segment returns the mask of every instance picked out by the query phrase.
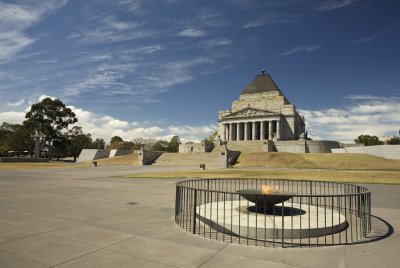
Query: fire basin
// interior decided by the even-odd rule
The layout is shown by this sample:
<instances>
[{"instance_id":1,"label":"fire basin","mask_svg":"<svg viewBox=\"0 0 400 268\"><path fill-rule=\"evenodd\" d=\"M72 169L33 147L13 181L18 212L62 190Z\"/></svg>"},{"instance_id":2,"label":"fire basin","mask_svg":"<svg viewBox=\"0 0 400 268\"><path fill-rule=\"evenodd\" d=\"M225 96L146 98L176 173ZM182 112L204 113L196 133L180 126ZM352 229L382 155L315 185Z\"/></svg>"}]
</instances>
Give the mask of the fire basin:
<instances>
[{"instance_id":1,"label":"fire basin","mask_svg":"<svg viewBox=\"0 0 400 268\"><path fill-rule=\"evenodd\" d=\"M266 194L261 191L263 190L253 189L248 189L244 190L238 190L239 195L247 200L256 204L257 211L263 211L267 212L272 210L273 205L281 203L288 200L294 196L295 194L290 192L280 191L273 191L270 193Z\"/></svg>"}]
</instances>

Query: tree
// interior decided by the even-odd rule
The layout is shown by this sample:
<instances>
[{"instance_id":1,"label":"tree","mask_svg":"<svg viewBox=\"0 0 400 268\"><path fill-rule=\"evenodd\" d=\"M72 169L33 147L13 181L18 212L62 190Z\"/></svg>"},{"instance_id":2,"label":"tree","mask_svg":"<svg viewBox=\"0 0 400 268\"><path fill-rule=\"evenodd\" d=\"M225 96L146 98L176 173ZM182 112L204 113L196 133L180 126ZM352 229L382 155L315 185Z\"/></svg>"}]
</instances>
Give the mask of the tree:
<instances>
[{"instance_id":1,"label":"tree","mask_svg":"<svg viewBox=\"0 0 400 268\"><path fill-rule=\"evenodd\" d=\"M354 141L357 143L362 143L366 146L378 145L382 145L383 144L382 140L381 142L377 136L365 135L359 135Z\"/></svg>"},{"instance_id":2,"label":"tree","mask_svg":"<svg viewBox=\"0 0 400 268\"><path fill-rule=\"evenodd\" d=\"M1 156L2 156L8 152L10 150L9 145L9 139L12 133L13 132L11 128L10 129L11 124L4 122L0 127L0 150Z\"/></svg>"},{"instance_id":3,"label":"tree","mask_svg":"<svg viewBox=\"0 0 400 268\"><path fill-rule=\"evenodd\" d=\"M179 144L181 144L180 140L178 136L173 136L170 141L169 144L168 148L167 149L168 152L178 152L179 150Z\"/></svg>"},{"instance_id":4,"label":"tree","mask_svg":"<svg viewBox=\"0 0 400 268\"><path fill-rule=\"evenodd\" d=\"M122 149L124 141L121 137L117 136L113 136L111 139L109 147L109 149Z\"/></svg>"},{"instance_id":5,"label":"tree","mask_svg":"<svg viewBox=\"0 0 400 268\"><path fill-rule=\"evenodd\" d=\"M124 141L121 137L117 136L113 136L111 139L110 144L116 142L123 142Z\"/></svg>"},{"instance_id":6,"label":"tree","mask_svg":"<svg viewBox=\"0 0 400 268\"><path fill-rule=\"evenodd\" d=\"M30 111L26 114L24 124L28 129L32 129L35 133L42 137L42 139L46 142L49 149L49 158L52 159L52 154L53 144L55 140L60 140L63 135L61 131L64 129L68 129L68 126L77 122L78 120L75 115L75 114L71 109L66 107L62 101L58 99L52 100L51 98L47 97L40 102L32 105Z\"/></svg>"},{"instance_id":7,"label":"tree","mask_svg":"<svg viewBox=\"0 0 400 268\"><path fill-rule=\"evenodd\" d=\"M23 125L19 124L15 124L3 123L0 128L0 132L1 136L0 141L3 148L2 150L13 151L18 155L23 155L25 150L33 154L34 146L34 141L32 135L29 130Z\"/></svg>"},{"instance_id":8,"label":"tree","mask_svg":"<svg viewBox=\"0 0 400 268\"><path fill-rule=\"evenodd\" d=\"M169 146L169 142L164 140L160 140L158 141L154 144L152 149L154 150L152 151L167 151Z\"/></svg>"},{"instance_id":9,"label":"tree","mask_svg":"<svg viewBox=\"0 0 400 268\"><path fill-rule=\"evenodd\" d=\"M97 149L105 149L106 145L105 141L103 140L105 139L100 138L96 138L96 140L91 144L90 148Z\"/></svg>"},{"instance_id":10,"label":"tree","mask_svg":"<svg viewBox=\"0 0 400 268\"><path fill-rule=\"evenodd\" d=\"M78 157L84 147L88 148L93 142L90 134L84 134L81 127L77 126L75 126L68 132L69 148L69 152L74 158L74 162L76 162L76 158Z\"/></svg>"},{"instance_id":11,"label":"tree","mask_svg":"<svg viewBox=\"0 0 400 268\"><path fill-rule=\"evenodd\" d=\"M140 150L141 148L141 144L144 144L145 150L152 150L153 147L157 141L156 140L151 138L146 138L138 137L133 139L133 149L136 150Z\"/></svg>"},{"instance_id":12,"label":"tree","mask_svg":"<svg viewBox=\"0 0 400 268\"><path fill-rule=\"evenodd\" d=\"M400 144L400 137L392 137L391 139L387 141L387 144L393 145Z\"/></svg>"}]
</instances>

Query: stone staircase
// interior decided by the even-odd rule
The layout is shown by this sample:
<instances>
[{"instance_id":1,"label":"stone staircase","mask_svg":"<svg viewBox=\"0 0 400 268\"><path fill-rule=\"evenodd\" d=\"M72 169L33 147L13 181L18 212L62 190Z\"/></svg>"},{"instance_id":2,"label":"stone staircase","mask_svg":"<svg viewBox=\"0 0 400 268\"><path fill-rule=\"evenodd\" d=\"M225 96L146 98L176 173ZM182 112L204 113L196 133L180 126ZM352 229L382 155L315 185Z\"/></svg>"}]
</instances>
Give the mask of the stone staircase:
<instances>
[{"instance_id":1,"label":"stone staircase","mask_svg":"<svg viewBox=\"0 0 400 268\"><path fill-rule=\"evenodd\" d=\"M229 141L227 144L227 148L230 150L236 151L253 152L264 152L265 148L263 147L267 146L263 143L266 141L260 140L257 140L253 141Z\"/></svg>"},{"instance_id":2,"label":"stone staircase","mask_svg":"<svg viewBox=\"0 0 400 268\"><path fill-rule=\"evenodd\" d=\"M200 164L204 164L208 167L220 167L220 152L212 150L214 152L204 153L164 153L154 161L153 165L166 166L190 166L199 167Z\"/></svg>"}]
</instances>

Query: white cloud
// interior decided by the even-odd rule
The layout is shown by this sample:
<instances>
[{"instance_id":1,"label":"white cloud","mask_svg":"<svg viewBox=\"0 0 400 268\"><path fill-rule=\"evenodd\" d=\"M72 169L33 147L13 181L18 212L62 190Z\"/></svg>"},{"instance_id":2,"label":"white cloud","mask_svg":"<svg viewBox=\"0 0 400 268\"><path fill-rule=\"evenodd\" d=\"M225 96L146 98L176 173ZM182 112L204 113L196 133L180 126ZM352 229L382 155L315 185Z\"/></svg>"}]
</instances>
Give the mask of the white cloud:
<instances>
[{"instance_id":1,"label":"white cloud","mask_svg":"<svg viewBox=\"0 0 400 268\"><path fill-rule=\"evenodd\" d=\"M0 124L1 124L5 122L15 124L21 124L25 119L25 112L18 112L11 111L7 112L0 112Z\"/></svg>"},{"instance_id":2,"label":"white cloud","mask_svg":"<svg viewBox=\"0 0 400 268\"><path fill-rule=\"evenodd\" d=\"M17 53L33 42L35 40L25 36L21 33L19 32L13 31L11 32L1 32L0 35L0 61L8 59L11 56Z\"/></svg>"},{"instance_id":3,"label":"white cloud","mask_svg":"<svg viewBox=\"0 0 400 268\"><path fill-rule=\"evenodd\" d=\"M232 44L232 40L227 38L215 38L217 39L212 39L207 41L205 47L208 48L219 46L226 46Z\"/></svg>"},{"instance_id":4,"label":"white cloud","mask_svg":"<svg viewBox=\"0 0 400 268\"><path fill-rule=\"evenodd\" d=\"M354 102L344 108L333 108L322 110L299 110L305 117L307 125L307 130L313 139L320 139L337 140L345 142L351 142L357 137L362 134L381 136L387 135L392 136L396 134L400 126L400 99L394 97L390 98L366 95L367 96L357 95L344 97Z\"/></svg>"},{"instance_id":5,"label":"white cloud","mask_svg":"<svg viewBox=\"0 0 400 268\"><path fill-rule=\"evenodd\" d=\"M267 14L266 14L261 18L254 20L248 22L241 27L245 29L255 28L267 25L278 25L292 23L298 21L300 16L297 14L285 13L275 12L271 12Z\"/></svg>"},{"instance_id":6,"label":"white cloud","mask_svg":"<svg viewBox=\"0 0 400 268\"><path fill-rule=\"evenodd\" d=\"M351 44L360 44L369 43L375 41L376 39L390 30L397 24L394 24L384 29L374 33L370 34L370 35L363 38L352 41Z\"/></svg>"},{"instance_id":7,"label":"white cloud","mask_svg":"<svg viewBox=\"0 0 400 268\"><path fill-rule=\"evenodd\" d=\"M349 6L350 5L355 2L357 1L355 0L328 0L321 5L316 8L319 10L324 11L328 11L337 9Z\"/></svg>"},{"instance_id":8,"label":"white cloud","mask_svg":"<svg viewBox=\"0 0 400 268\"><path fill-rule=\"evenodd\" d=\"M29 37L24 33L24 31L41 20L47 15L57 9L66 4L65 0L60 1L56 0L35 3L33 2L22 5L12 4L7 4L0 1L0 61L9 60L9 58L16 54L35 41L35 38Z\"/></svg>"},{"instance_id":9,"label":"white cloud","mask_svg":"<svg viewBox=\"0 0 400 268\"><path fill-rule=\"evenodd\" d=\"M320 49L322 47L318 45L312 45L310 46L305 46L294 48L293 48L282 53L277 57L285 56L288 56L296 53L305 52L312 52Z\"/></svg>"},{"instance_id":10,"label":"white cloud","mask_svg":"<svg viewBox=\"0 0 400 268\"><path fill-rule=\"evenodd\" d=\"M7 102L7 105L10 106L19 106L23 104L25 103L23 102L25 102L23 98L21 98L21 99L14 102L10 102L12 101Z\"/></svg>"},{"instance_id":11,"label":"white cloud","mask_svg":"<svg viewBox=\"0 0 400 268\"><path fill-rule=\"evenodd\" d=\"M193 28L189 28L182 31L178 34L179 36L195 38L205 36L206 34L206 32L202 30Z\"/></svg>"}]
</instances>

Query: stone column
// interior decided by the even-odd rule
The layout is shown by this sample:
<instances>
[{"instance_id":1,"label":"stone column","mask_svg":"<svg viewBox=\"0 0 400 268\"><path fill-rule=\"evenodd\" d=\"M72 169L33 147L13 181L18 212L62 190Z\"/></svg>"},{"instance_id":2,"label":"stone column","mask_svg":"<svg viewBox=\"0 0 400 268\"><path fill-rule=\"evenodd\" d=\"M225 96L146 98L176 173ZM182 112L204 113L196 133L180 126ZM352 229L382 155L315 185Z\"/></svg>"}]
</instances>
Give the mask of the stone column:
<instances>
[{"instance_id":1,"label":"stone column","mask_svg":"<svg viewBox=\"0 0 400 268\"><path fill-rule=\"evenodd\" d=\"M239 141L240 139L240 123L237 123L236 128L236 140Z\"/></svg>"},{"instance_id":2,"label":"stone column","mask_svg":"<svg viewBox=\"0 0 400 268\"><path fill-rule=\"evenodd\" d=\"M272 128L273 123L272 121L268 121L269 125L268 134L268 140L272 140L273 139L273 135Z\"/></svg>"},{"instance_id":3,"label":"stone column","mask_svg":"<svg viewBox=\"0 0 400 268\"><path fill-rule=\"evenodd\" d=\"M261 121L263 122L260 122L260 140L264 140L265 138L265 121Z\"/></svg>"},{"instance_id":4,"label":"stone column","mask_svg":"<svg viewBox=\"0 0 400 268\"><path fill-rule=\"evenodd\" d=\"M244 140L246 140L247 142L248 138L248 122L245 122L244 125Z\"/></svg>"},{"instance_id":5,"label":"stone column","mask_svg":"<svg viewBox=\"0 0 400 268\"><path fill-rule=\"evenodd\" d=\"M223 124L223 134L222 138L223 136L223 141L226 141L227 139L227 125L225 124Z\"/></svg>"},{"instance_id":6,"label":"stone column","mask_svg":"<svg viewBox=\"0 0 400 268\"><path fill-rule=\"evenodd\" d=\"M280 129L280 125L281 121L277 121L276 124L276 131L277 139L280 140L281 138Z\"/></svg>"},{"instance_id":7,"label":"stone column","mask_svg":"<svg viewBox=\"0 0 400 268\"><path fill-rule=\"evenodd\" d=\"M256 122L252 122L252 140L256 140Z\"/></svg>"},{"instance_id":8,"label":"stone column","mask_svg":"<svg viewBox=\"0 0 400 268\"><path fill-rule=\"evenodd\" d=\"M40 138L39 136L35 136L35 145L34 158L40 158Z\"/></svg>"},{"instance_id":9,"label":"stone column","mask_svg":"<svg viewBox=\"0 0 400 268\"><path fill-rule=\"evenodd\" d=\"M229 141L232 141L233 139L233 123L229 124Z\"/></svg>"}]
</instances>

